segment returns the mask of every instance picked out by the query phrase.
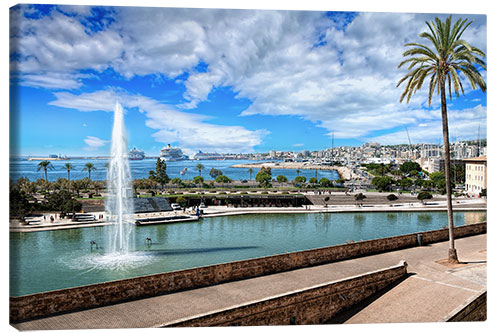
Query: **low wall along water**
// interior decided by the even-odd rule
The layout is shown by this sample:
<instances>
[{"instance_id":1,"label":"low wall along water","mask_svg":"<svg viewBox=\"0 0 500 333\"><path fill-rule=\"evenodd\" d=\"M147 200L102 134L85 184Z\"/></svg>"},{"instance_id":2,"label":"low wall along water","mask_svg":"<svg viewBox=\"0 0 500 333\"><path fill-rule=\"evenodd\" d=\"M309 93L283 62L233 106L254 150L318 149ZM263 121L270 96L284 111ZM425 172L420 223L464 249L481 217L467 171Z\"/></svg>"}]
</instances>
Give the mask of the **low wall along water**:
<instances>
[{"instance_id":1,"label":"low wall along water","mask_svg":"<svg viewBox=\"0 0 500 333\"><path fill-rule=\"evenodd\" d=\"M10 298L10 321L14 322L66 312L86 309L189 289L204 287L220 283L250 278L347 259L417 246L421 243L431 243L448 240L448 229L444 229L339 245L298 252L289 253L196 268L127 279L52 291ZM486 222L454 228L456 238L486 233Z\"/></svg>"}]
</instances>

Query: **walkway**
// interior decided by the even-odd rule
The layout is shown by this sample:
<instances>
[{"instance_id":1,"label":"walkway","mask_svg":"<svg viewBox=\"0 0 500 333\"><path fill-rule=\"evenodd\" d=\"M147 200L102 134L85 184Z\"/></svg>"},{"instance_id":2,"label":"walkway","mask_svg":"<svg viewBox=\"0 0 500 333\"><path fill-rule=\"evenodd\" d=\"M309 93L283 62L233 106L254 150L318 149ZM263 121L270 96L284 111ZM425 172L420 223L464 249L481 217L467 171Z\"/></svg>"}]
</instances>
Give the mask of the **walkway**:
<instances>
[{"instance_id":1,"label":"walkway","mask_svg":"<svg viewBox=\"0 0 500 333\"><path fill-rule=\"evenodd\" d=\"M394 288L357 314L349 319L346 323L369 323L381 321L398 322L423 321L441 321L451 312L486 287L486 234L455 240L459 257L465 264L450 267L436 262L447 257L448 241L425 246L396 251L276 274L160 296L30 321L14 325L19 330L124 328L157 327L172 321L226 308L235 305L259 300L279 294L364 273L398 264L403 258L408 264L408 270L412 275Z\"/></svg>"}]
</instances>

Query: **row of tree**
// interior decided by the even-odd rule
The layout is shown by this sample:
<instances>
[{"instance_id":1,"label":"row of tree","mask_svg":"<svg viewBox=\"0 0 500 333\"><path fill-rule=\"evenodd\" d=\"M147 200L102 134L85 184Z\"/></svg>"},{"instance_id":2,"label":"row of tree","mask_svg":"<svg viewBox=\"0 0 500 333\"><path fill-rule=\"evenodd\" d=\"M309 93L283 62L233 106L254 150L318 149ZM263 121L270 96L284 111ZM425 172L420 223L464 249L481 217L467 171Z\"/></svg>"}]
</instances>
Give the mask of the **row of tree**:
<instances>
[{"instance_id":1,"label":"row of tree","mask_svg":"<svg viewBox=\"0 0 500 333\"><path fill-rule=\"evenodd\" d=\"M37 167L37 171L41 171L42 169L44 172L46 182L48 179L48 171L51 170L55 170L55 169L51 162L46 160L44 160L39 163ZM94 164L89 162L90 163L86 163L82 170L88 172L88 178L91 179L91 173L92 171L96 171L97 169ZM70 180L70 172L76 168L70 163L67 163L61 168L67 171L67 179Z\"/></svg>"},{"instance_id":2,"label":"row of tree","mask_svg":"<svg viewBox=\"0 0 500 333\"><path fill-rule=\"evenodd\" d=\"M81 210L82 204L74 196L74 194L67 190L63 189L47 194L44 201L38 202L31 194L26 192L19 184L11 181L9 188L9 210L11 218L20 218L22 221L28 215L35 211L59 211L62 218L68 214L77 212Z\"/></svg>"}]
</instances>

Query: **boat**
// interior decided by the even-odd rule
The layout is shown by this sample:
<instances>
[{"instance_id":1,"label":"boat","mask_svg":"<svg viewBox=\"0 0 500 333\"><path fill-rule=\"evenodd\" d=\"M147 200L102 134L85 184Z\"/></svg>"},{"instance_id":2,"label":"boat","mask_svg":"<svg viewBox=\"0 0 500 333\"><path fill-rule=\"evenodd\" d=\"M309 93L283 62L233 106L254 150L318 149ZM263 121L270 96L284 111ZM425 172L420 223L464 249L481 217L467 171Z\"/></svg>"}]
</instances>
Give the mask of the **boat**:
<instances>
[{"instance_id":1,"label":"boat","mask_svg":"<svg viewBox=\"0 0 500 333\"><path fill-rule=\"evenodd\" d=\"M134 148L128 152L128 156L129 160L142 160L145 158L145 154L144 151Z\"/></svg>"},{"instance_id":2,"label":"boat","mask_svg":"<svg viewBox=\"0 0 500 333\"><path fill-rule=\"evenodd\" d=\"M200 150L196 155L194 155L193 159L200 160L224 160L224 156L218 153L205 153Z\"/></svg>"},{"instance_id":3,"label":"boat","mask_svg":"<svg viewBox=\"0 0 500 333\"><path fill-rule=\"evenodd\" d=\"M183 154L182 150L180 148L174 147L172 147L169 143L167 146L161 149L160 154L160 159L161 159L168 162L175 161L185 160L188 159L188 156Z\"/></svg>"}]
</instances>

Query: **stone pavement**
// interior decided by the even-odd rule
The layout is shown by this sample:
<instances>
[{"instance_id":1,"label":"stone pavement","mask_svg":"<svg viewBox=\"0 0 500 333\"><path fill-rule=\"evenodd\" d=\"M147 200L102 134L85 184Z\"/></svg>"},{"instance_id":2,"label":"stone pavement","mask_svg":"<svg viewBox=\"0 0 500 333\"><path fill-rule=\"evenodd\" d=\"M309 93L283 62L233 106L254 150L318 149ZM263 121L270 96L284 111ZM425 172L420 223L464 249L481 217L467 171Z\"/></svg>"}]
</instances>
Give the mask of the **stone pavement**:
<instances>
[{"instance_id":1,"label":"stone pavement","mask_svg":"<svg viewBox=\"0 0 500 333\"><path fill-rule=\"evenodd\" d=\"M350 323L399 322L435 322L444 320L448 315L474 295L478 295L486 286L486 234L455 240L459 257L463 264L451 267L438 262L446 258L448 251L448 242L444 242L343 261L324 265L191 290L108 306L49 317L15 324L15 328L22 330L119 328L159 327L169 322L227 308L236 305L260 300L280 294L327 282L341 279L398 264L402 259L408 262L408 271L412 275L343 322Z\"/></svg>"}]
</instances>

